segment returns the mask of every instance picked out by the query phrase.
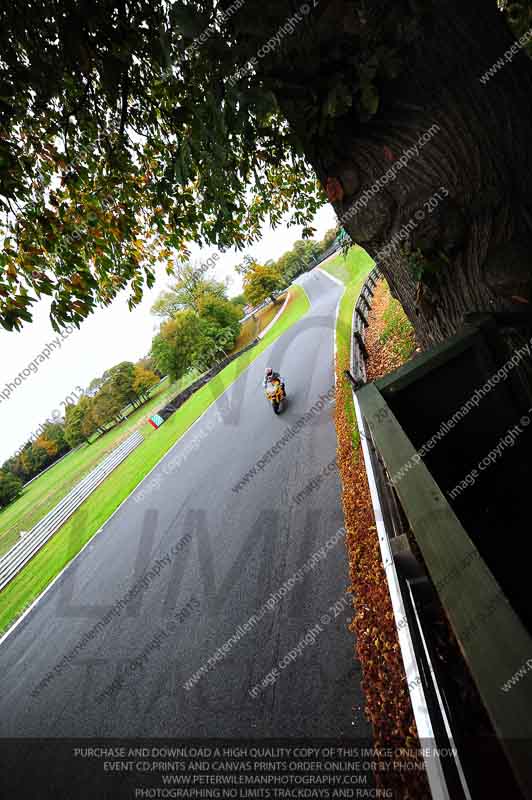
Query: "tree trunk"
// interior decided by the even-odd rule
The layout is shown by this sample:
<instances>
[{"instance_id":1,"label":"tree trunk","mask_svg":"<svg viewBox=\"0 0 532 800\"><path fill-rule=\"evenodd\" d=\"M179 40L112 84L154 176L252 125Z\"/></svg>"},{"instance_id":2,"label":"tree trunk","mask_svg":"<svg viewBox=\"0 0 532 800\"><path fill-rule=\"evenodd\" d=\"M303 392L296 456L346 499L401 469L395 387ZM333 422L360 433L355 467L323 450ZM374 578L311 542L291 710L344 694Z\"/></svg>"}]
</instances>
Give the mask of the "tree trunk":
<instances>
[{"instance_id":1,"label":"tree trunk","mask_svg":"<svg viewBox=\"0 0 532 800\"><path fill-rule=\"evenodd\" d=\"M304 61L307 96L280 88L277 93L279 103L329 195L340 221L351 236L376 259L414 326L421 346L431 346L457 331L466 312L530 308L532 280L532 63L524 53L518 52L486 81L479 78L516 42L494 0L435 0L431 15L420 21L422 31L405 54L398 79L381 84L379 112L364 124L354 112L336 118L333 135L325 142L306 133L304 109L325 71L330 70L329 57L339 37L361 25L359 5L339 0L328 5L317 25L322 27L315 53ZM394 171L371 196L365 194L391 167Z\"/></svg>"}]
</instances>

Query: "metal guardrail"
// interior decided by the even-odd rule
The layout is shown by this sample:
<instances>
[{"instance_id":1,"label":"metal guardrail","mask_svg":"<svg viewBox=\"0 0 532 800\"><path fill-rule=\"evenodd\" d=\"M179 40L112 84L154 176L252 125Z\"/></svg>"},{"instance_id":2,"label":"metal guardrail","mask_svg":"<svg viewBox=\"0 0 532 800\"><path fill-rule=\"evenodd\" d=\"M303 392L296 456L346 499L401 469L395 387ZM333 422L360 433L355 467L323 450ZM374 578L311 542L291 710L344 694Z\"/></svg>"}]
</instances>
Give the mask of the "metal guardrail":
<instances>
[{"instance_id":1,"label":"metal guardrail","mask_svg":"<svg viewBox=\"0 0 532 800\"><path fill-rule=\"evenodd\" d=\"M368 314L371 306L374 290L381 275L380 269L376 265L369 274L362 288L354 308L352 326L351 367L356 386L366 383L367 378L366 371L366 367L367 353L364 342L364 338L365 330L368 325Z\"/></svg>"},{"instance_id":2,"label":"metal guardrail","mask_svg":"<svg viewBox=\"0 0 532 800\"><path fill-rule=\"evenodd\" d=\"M532 762L530 758L532 691L531 681L519 680L509 690L502 687L524 666L532 651L532 638L524 618L529 606L526 589L527 566L516 563L515 542L520 543L521 530L511 529L511 515L503 514L510 519L496 553L488 548L498 524L492 524L504 494L495 494L493 484L476 482L477 495L467 495L467 503L450 502L450 489L455 483L450 448L461 448L471 460L485 452L484 435L475 437L474 430L499 435L528 402L507 383L501 383L501 393L483 413L490 416L489 427L482 427L482 417L469 416L460 429L447 434L447 448L437 456L421 455L411 436L425 437L424 425L433 432L448 410L458 407L452 391L464 398L496 371L511 350L503 348L491 318L477 320L444 342L405 363L402 368L358 389L354 398L362 422L361 439L373 464L366 467L368 474L376 475L381 507L387 498L395 499L404 517L404 536L398 535L386 522L384 534L389 543L406 610L407 628L414 642L421 682L426 694L430 720L439 747L452 747L455 761L444 764L449 796L454 800L491 796L532 797ZM444 618L452 636L451 659L442 661L435 632ZM528 451L522 439L515 445L513 467L507 471L520 481L522 496L526 496L527 479L516 470ZM470 707L477 716L478 736L465 725ZM493 787L493 775L504 774L504 790ZM407 389L416 399L408 414L404 400ZM512 481L499 472L497 479L507 491ZM456 474L461 475L461 458L456 458ZM465 695L474 699L471 707L464 700Z\"/></svg>"},{"instance_id":3,"label":"metal guardrail","mask_svg":"<svg viewBox=\"0 0 532 800\"><path fill-rule=\"evenodd\" d=\"M334 253L341 249L341 245L337 243L333 243L324 252L320 254L316 260L312 259L307 263L303 269L290 279L290 284L284 288L274 293L276 297L286 292L293 281L317 267ZM256 313L270 304L270 299L268 298L249 312L241 319L239 321L241 324L250 318Z\"/></svg>"},{"instance_id":4,"label":"metal guardrail","mask_svg":"<svg viewBox=\"0 0 532 800\"><path fill-rule=\"evenodd\" d=\"M351 372L346 371L346 376L352 384L355 409L378 534L380 550L391 599L411 702L422 747L428 744L454 748L454 743L446 728L446 719L438 699L438 687L430 662L424 651L422 636L416 628L416 613L405 589L405 580L396 563L396 543L402 540L404 531L401 510L394 495L390 490L379 457L360 407L355 391L367 383L366 363L368 356L364 340L375 287L382 274L376 265L364 283L354 308L352 324ZM433 800L448 800L455 797L461 800L469 797L458 754L450 766L444 771L438 758L433 756L424 757L427 778Z\"/></svg>"},{"instance_id":5,"label":"metal guardrail","mask_svg":"<svg viewBox=\"0 0 532 800\"><path fill-rule=\"evenodd\" d=\"M341 249L341 244L335 242L327 248L315 261L311 261L307 266L307 270L313 269L339 250Z\"/></svg>"},{"instance_id":6,"label":"metal guardrail","mask_svg":"<svg viewBox=\"0 0 532 800\"><path fill-rule=\"evenodd\" d=\"M252 309L239 320L240 324L241 324L251 318L254 314L270 305L272 301L269 296L268 298L258 305ZM276 297L283 293L286 289L272 293Z\"/></svg>"},{"instance_id":7,"label":"metal guardrail","mask_svg":"<svg viewBox=\"0 0 532 800\"><path fill-rule=\"evenodd\" d=\"M0 561L0 592L39 551L46 543L91 494L130 453L142 442L144 437L137 431L116 448L94 469L83 479L41 520L21 539L16 543Z\"/></svg>"},{"instance_id":8,"label":"metal guardrail","mask_svg":"<svg viewBox=\"0 0 532 800\"><path fill-rule=\"evenodd\" d=\"M370 487L382 559L394 612L397 632L420 742L453 754L451 759L424 757L432 800L465 800L485 796L493 777L487 777L483 766L486 761L511 784L504 796L532 797L532 769L529 751L532 727L530 719L531 683L522 679L506 694L500 687L530 655L531 638L472 539L456 515L423 459L397 482L391 482L405 464L412 463L418 452L391 409L404 385L420 387L432 367L434 371L473 348L483 349L482 367L489 375L497 366L478 330L462 332L437 348L413 359L398 370L368 385L364 336L374 280L368 281L362 289L354 311L351 371L345 373L351 382L366 471ZM465 690L457 690L462 676L468 689L477 693L486 712L485 726L491 721L492 732L472 743L461 729ZM464 660L454 665L452 675L435 646L435 629L441 626L441 613L448 621ZM499 600L496 621L486 625L495 597ZM481 758L474 748L483 741L489 741ZM474 374L469 383L476 386ZM419 552L410 543L414 539ZM427 393L419 403L426 403Z\"/></svg>"}]
</instances>

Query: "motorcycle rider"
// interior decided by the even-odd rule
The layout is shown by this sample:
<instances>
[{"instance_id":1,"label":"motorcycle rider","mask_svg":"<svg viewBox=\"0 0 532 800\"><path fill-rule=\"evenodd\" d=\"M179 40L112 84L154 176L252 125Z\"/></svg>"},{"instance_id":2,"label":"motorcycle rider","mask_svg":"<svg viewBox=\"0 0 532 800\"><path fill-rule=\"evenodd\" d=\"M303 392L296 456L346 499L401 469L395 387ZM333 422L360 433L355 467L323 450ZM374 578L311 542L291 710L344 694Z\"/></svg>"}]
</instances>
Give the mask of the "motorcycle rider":
<instances>
[{"instance_id":1,"label":"motorcycle rider","mask_svg":"<svg viewBox=\"0 0 532 800\"><path fill-rule=\"evenodd\" d=\"M285 386L284 382L279 373L274 371L271 367L266 367L263 385L265 389L268 383L274 381L279 381L283 391L283 395L286 396Z\"/></svg>"}]
</instances>

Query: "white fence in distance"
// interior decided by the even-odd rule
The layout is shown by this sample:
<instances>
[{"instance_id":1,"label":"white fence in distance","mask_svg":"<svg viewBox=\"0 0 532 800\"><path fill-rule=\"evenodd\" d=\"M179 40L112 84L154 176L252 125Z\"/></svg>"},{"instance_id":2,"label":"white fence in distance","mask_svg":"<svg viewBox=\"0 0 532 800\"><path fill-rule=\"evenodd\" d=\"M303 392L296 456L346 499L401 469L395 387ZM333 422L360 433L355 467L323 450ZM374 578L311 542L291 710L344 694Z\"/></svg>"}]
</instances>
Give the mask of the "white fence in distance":
<instances>
[{"instance_id":1,"label":"white fence in distance","mask_svg":"<svg viewBox=\"0 0 532 800\"><path fill-rule=\"evenodd\" d=\"M110 474L143 440L142 434L135 432L110 453L107 457L84 478L41 520L0 559L0 592L40 550L46 543L91 494Z\"/></svg>"}]
</instances>

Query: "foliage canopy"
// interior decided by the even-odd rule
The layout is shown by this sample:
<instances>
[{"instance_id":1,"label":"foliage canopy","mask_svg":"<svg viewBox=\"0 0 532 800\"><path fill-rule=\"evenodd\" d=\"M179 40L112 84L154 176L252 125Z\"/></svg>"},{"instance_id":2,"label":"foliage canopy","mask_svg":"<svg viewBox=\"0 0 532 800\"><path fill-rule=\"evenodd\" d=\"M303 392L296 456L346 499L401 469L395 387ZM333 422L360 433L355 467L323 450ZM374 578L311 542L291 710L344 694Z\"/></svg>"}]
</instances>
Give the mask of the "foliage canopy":
<instances>
[{"instance_id":1,"label":"foliage canopy","mask_svg":"<svg viewBox=\"0 0 532 800\"><path fill-rule=\"evenodd\" d=\"M30 321L32 304L44 294L52 298L51 319L55 329L67 323L79 324L98 304L108 304L126 286L131 307L140 301L144 287L153 285L155 264L161 259L169 270L188 257L187 243L241 248L255 240L265 219L276 225L287 211L294 223L305 225L324 199L293 135L280 112L272 90L250 75L233 85L230 77L248 56L250 41L244 30L249 21L244 9L230 19L222 13L229 3L166 3L149 0L41 3L37 0L16 0L0 10L0 239L4 239L0 260L0 323L8 329L19 329L24 320ZM208 28L209 34L201 47L195 46L196 38Z\"/></svg>"}]
</instances>

